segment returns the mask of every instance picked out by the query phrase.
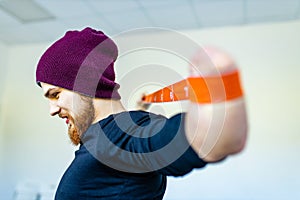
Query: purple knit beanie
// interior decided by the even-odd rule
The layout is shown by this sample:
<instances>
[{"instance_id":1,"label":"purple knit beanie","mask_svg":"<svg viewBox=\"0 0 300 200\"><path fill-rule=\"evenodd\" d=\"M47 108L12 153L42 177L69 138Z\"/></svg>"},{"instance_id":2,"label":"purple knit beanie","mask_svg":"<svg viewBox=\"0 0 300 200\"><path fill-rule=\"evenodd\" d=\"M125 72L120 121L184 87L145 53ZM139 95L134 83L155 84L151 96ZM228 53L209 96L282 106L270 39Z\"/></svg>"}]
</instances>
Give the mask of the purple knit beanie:
<instances>
[{"instance_id":1,"label":"purple knit beanie","mask_svg":"<svg viewBox=\"0 0 300 200\"><path fill-rule=\"evenodd\" d=\"M114 63L118 55L118 50L116 44L107 36L103 32L95 30L91 28L86 28L81 31L69 31L60 39L50 46L42 56L37 66L36 73L36 81L40 86L40 82L46 83L70 90L92 97L119 99L121 98L118 92L119 86L115 81Z\"/></svg>"}]
</instances>

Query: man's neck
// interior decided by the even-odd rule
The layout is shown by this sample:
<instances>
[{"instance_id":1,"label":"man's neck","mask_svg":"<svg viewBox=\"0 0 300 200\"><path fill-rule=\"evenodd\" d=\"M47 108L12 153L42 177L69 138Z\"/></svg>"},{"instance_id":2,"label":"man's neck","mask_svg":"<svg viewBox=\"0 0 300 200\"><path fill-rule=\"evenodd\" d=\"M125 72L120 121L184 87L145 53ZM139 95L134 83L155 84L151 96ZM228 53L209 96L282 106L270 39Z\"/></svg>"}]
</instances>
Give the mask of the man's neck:
<instances>
[{"instance_id":1,"label":"man's neck","mask_svg":"<svg viewBox=\"0 0 300 200\"><path fill-rule=\"evenodd\" d=\"M110 115L126 111L120 100L104 99L96 98L93 100L95 112L95 119L93 122L93 124L109 116Z\"/></svg>"}]
</instances>

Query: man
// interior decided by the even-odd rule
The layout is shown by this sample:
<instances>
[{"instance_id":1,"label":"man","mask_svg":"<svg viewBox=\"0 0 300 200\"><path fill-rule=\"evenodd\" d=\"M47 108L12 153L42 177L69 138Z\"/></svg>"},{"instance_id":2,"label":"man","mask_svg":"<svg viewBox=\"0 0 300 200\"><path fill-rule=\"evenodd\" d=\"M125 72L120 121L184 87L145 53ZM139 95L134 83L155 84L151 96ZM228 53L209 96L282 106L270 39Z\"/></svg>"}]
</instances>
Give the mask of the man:
<instances>
[{"instance_id":1,"label":"man","mask_svg":"<svg viewBox=\"0 0 300 200\"><path fill-rule=\"evenodd\" d=\"M115 81L114 64L118 55L117 47L113 41L102 32L89 28L79 31L70 31L48 48L39 61L36 72L36 81L42 88L45 96L50 100L50 114L66 120L69 137L74 145L80 145L75 154L75 158L63 176L58 187L55 198L59 200L76 199L162 199L166 188L166 176L181 176L187 174L195 168L202 168L208 163L220 161L229 155L239 152L244 148L247 130L247 122L244 101L241 94L225 99L214 101L214 95L211 96L211 102L201 104L201 98L198 94L197 84L190 87L190 93L196 93L196 97L191 97L187 113L180 113L168 119L162 116L142 111L126 111L120 100L120 96L118 92L119 86ZM207 48L205 54L211 55L212 61L217 65L217 69L211 69L211 65L204 61L203 52L191 60L196 68L191 67L191 76L199 76L199 70L205 71L206 76L214 75L215 71L226 75L236 69L234 63L227 55L212 48ZM226 94L230 93L230 84L226 90ZM213 84L210 89L216 89Z\"/></svg>"}]
</instances>

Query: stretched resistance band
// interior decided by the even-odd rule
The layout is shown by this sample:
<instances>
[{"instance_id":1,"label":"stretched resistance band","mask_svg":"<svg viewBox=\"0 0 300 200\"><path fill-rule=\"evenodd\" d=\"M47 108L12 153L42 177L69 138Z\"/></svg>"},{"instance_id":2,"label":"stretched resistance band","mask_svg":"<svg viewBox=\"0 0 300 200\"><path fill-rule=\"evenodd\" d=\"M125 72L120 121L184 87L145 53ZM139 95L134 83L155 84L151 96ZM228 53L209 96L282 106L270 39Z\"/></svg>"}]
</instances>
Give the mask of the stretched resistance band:
<instances>
[{"instance_id":1,"label":"stretched resistance band","mask_svg":"<svg viewBox=\"0 0 300 200\"><path fill-rule=\"evenodd\" d=\"M204 77L190 77L181 81L175 83L156 91L156 92L146 95L141 98L144 103L151 103L168 102L184 100L189 100L193 102L204 103L213 103L231 100L239 97L243 96L243 92L240 83L238 70L234 72L220 76Z\"/></svg>"}]
</instances>

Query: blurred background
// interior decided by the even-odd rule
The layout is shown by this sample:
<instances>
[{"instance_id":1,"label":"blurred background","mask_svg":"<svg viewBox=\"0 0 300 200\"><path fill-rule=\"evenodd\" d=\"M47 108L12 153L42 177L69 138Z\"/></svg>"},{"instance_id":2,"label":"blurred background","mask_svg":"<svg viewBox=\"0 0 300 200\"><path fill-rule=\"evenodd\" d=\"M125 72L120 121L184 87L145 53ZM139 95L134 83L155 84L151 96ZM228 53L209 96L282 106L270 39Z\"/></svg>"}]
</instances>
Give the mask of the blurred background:
<instances>
[{"instance_id":1,"label":"blurred background","mask_svg":"<svg viewBox=\"0 0 300 200\"><path fill-rule=\"evenodd\" d=\"M295 200L300 199L300 159L299 155L300 145L299 127L300 113L300 0L121 0L0 0L0 160L0 199L6 200L17 199L52 199L58 183L63 173L73 159L76 148L71 145L66 134L67 128L62 120L50 117L48 110L48 103L35 83L35 67L41 55L51 43L63 36L67 30L81 29L87 26L102 30L113 38L120 47L122 51L116 64L117 81L122 85L120 91L124 105L129 109L134 109L140 94L172 83L188 76L188 60L196 49L188 48L190 44L204 45L211 44L225 50L233 56L241 70L241 76L245 91L249 118L249 136L246 148L242 153L228 158L223 162L211 165L179 178L169 178L165 199L246 200L284 199ZM178 56L166 51L141 50L128 53L122 49L134 44L142 46L144 41L151 41L155 44L166 42L166 48L175 45L180 48ZM169 104L154 104L149 110L169 116L185 109L185 102ZM153 84L141 85L144 80L153 80Z\"/></svg>"}]
</instances>

